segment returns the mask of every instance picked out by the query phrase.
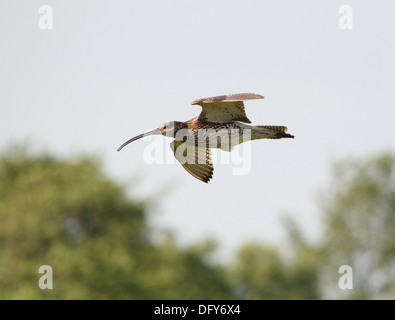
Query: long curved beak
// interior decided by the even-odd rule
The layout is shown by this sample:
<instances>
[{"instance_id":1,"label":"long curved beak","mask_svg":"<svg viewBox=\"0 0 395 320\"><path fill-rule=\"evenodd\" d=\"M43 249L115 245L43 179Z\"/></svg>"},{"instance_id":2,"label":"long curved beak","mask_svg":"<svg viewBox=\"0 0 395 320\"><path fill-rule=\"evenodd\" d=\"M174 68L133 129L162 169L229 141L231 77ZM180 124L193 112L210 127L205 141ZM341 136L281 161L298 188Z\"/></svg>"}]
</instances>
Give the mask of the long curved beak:
<instances>
[{"instance_id":1,"label":"long curved beak","mask_svg":"<svg viewBox=\"0 0 395 320\"><path fill-rule=\"evenodd\" d=\"M130 139L121 145L117 150L118 152L127 145L134 141L144 137L146 136L155 135L161 134L161 132L159 128L153 130L139 135L135 137Z\"/></svg>"}]
</instances>

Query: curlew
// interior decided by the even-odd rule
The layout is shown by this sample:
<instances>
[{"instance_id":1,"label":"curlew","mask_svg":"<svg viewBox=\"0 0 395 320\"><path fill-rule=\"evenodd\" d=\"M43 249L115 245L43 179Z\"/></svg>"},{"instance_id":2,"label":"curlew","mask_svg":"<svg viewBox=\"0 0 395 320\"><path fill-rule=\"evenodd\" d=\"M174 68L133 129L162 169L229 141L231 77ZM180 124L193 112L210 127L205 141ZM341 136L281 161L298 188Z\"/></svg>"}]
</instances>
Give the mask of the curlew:
<instances>
[{"instance_id":1,"label":"curlew","mask_svg":"<svg viewBox=\"0 0 395 320\"><path fill-rule=\"evenodd\" d=\"M183 122L175 121L167 122L157 129L141 134L123 143L117 150L118 152L127 145L132 142L143 137L153 135L161 135L173 138L173 140L170 145L174 153L175 157L190 174L196 178L206 183L212 178L214 169L211 157L211 148L219 148L226 151L231 151L233 147L244 142L259 139L270 139L293 138L295 137L287 132L287 127L274 125L254 125L247 117L244 107L244 101L258 99L263 99L264 97L258 94L248 93L225 95L195 100L191 104L201 106L202 110L199 116L190 120Z\"/></svg>"}]
</instances>

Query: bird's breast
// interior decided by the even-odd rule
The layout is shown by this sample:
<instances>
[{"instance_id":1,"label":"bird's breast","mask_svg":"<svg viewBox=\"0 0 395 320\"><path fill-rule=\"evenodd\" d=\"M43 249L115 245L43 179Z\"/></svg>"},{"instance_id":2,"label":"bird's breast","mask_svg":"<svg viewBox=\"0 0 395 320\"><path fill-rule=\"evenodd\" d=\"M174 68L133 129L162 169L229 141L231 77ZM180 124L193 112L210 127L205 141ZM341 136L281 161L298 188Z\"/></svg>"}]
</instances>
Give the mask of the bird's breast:
<instances>
[{"instance_id":1,"label":"bird's breast","mask_svg":"<svg viewBox=\"0 0 395 320\"><path fill-rule=\"evenodd\" d=\"M231 151L233 147L247 141L251 141L251 136L250 131L234 123L230 122L231 123L194 123L194 126L189 126L181 131L179 130L176 135L175 140L182 141L187 144L202 146L210 148L219 148L225 151Z\"/></svg>"}]
</instances>

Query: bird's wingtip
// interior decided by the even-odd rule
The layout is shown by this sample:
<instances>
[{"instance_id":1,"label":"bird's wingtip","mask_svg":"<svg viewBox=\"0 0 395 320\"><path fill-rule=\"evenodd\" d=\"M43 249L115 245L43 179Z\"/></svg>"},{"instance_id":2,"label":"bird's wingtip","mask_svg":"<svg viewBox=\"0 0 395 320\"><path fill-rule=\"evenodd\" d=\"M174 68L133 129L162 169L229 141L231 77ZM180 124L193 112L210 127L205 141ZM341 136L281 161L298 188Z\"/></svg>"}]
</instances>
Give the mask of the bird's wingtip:
<instances>
[{"instance_id":1,"label":"bird's wingtip","mask_svg":"<svg viewBox=\"0 0 395 320\"><path fill-rule=\"evenodd\" d=\"M195 105L199 105L203 103L223 102L240 101L249 100L260 99L264 99L264 96L260 95L261 94L249 93L236 93L238 94L233 94L223 95L205 98L197 99L195 100L190 104Z\"/></svg>"}]
</instances>

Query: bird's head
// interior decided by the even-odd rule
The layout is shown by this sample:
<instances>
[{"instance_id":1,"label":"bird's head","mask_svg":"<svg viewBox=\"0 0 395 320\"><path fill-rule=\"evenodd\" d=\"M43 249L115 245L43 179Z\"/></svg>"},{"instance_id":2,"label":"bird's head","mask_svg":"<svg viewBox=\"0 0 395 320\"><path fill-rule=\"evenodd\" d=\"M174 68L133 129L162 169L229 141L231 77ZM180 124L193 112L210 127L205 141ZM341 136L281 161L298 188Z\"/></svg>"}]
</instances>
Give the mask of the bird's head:
<instances>
[{"instance_id":1,"label":"bird's head","mask_svg":"<svg viewBox=\"0 0 395 320\"><path fill-rule=\"evenodd\" d=\"M121 145L117 150L118 151L119 151L124 147L132 142L144 137L154 135L161 135L174 138L175 134L175 130L181 125L178 124L182 124L182 122L172 121L164 123L162 126L158 128L139 135L135 137L130 139Z\"/></svg>"},{"instance_id":2,"label":"bird's head","mask_svg":"<svg viewBox=\"0 0 395 320\"><path fill-rule=\"evenodd\" d=\"M163 124L159 129L162 135L165 136L174 137L175 133L176 122L175 121L171 121Z\"/></svg>"}]
</instances>

